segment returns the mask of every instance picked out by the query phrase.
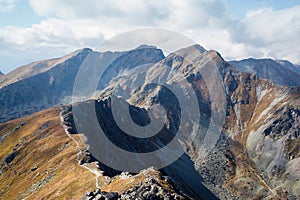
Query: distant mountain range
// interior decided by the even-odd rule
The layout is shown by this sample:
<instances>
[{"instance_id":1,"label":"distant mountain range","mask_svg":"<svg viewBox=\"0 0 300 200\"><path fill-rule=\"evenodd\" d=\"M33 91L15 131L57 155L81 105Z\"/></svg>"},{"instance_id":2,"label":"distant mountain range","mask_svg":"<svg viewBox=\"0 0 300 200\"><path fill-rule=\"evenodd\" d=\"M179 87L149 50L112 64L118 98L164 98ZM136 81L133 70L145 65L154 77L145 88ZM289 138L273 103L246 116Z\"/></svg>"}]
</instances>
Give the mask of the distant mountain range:
<instances>
[{"instance_id":1,"label":"distant mountain range","mask_svg":"<svg viewBox=\"0 0 300 200\"><path fill-rule=\"evenodd\" d=\"M75 77L80 66L88 54L95 54L100 57L99 63L110 63L110 64L100 82L98 88L103 88L111 80L125 69L131 69L138 65L151 62L155 63L165 58L162 51L154 47L147 46L147 48L141 47L134 50L126 52L107 52L99 53L86 48L79 50L60 58L53 59L34 62L30 64L22 66L0 77L0 104L2 105L0 121L5 121L33 113L37 111L63 103L70 103L73 86ZM266 79L276 84L287 86L300 86L300 67L293 64L287 61L277 61L269 59L246 59L239 61L230 61L229 64L241 71L256 74L258 78Z\"/></svg>"},{"instance_id":2,"label":"distant mountain range","mask_svg":"<svg viewBox=\"0 0 300 200\"><path fill-rule=\"evenodd\" d=\"M269 80L274 83L279 85L292 86L300 86L300 67L296 66L291 63L287 61L277 60L277 61L270 59L257 59L249 58L251 59L247 59L239 61L230 61L229 63L238 69L246 72L255 74L260 78Z\"/></svg>"},{"instance_id":3,"label":"distant mountain range","mask_svg":"<svg viewBox=\"0 0 300 200\"><path fill-rule=\"evenodd\" d=\"M0 121L0 146L3 150L0 154L0 196L19 198L55 198L63 196L69 199L82 196L86 199L96 199L101 197L112 196L125 199L253 199L299 199L300 133L300 81L299 67L287 61L277 61L269 59L250 59L226 62L217 51L205 49L198 44L170 53L166 58L160 49L143 45L133 50L122 52L95 52L89 49L82 49L61 58L36 62L22 67L0 77ZM176 145L185 152L177 161L159 170L149 168L133 174L115 170L98 160L102 156L109 156L111 164L117 159L121 166L143 166L147 162L138 156L135 163L130 162L129 158L114 154L104 141L97 141L101 152L86 149L79 138L85 135L86 145L90 145L97 140L91 136L95 133L92 116L87 111L90 104L96 111L96 117L106 136L117 146L131 152L149 152L162 148L169 143L176 134L180 125L184 126L184 135L176 140ZM162 105L166 111L165 124L155 137L143 139L130 136L118 127L113 115L112 101L119 101L120 108L130 107L130 115L135 123L145 127L150 119L149 107L156 104ZM94 56L99 66L107 66L102 78L97 87L97 92L88 100L79 101L72 105L63 105L36 113L34 112L62 104L71 104L71 97L75 78L80 66L88 55ZM178 99L165 87L155 83L164 82L180 91L188 92L183 87L189 82L196 96L196 108L187 93L182 96L191 100L182 105L186 109L178 108ZM207 134L211 134L210 140L215 138L216 144L206 151L203 145ZM83 190L96 190L88 170L96 175L96 184L103 192L99 190L83 194ZM89 129L85 130L74 110L80 111ZM184 137L195 132L195 138L191 143ZM75 183L77 175L81 181L85 181L84 186ZM153 159L163 162L164 155L159 155ZM199 117L192 114L196 109L200 110ZM83 169L71 161L76 160ZM124 115L121 108L117 115ZM20 118L31 113L36 114ZM70 184L70 188L62 183Z\"/></svg>"},{"instance_id":4,"label":"distant mountain range","mask_svg":"<svg viewBox=\"0 0 300 200\"><path fill-rule=\"evenodd\" d=\"M120 71L119 67L123 59L127 61L127 65L123 67L124 69L151 62L156 62L164 58L162 51L155 48L148 48L138 49L126 52L106 52L102 53L94 52L90 49L82 49L61 58L35 62L21 67L5 75L0 77L0 104L2 105L0 121L5 121L33 113L40 110L64 103L70 103L75 78L79 68L87 55L94 54L99 57L99 62L103 64L107 63L111 63L103 77L102 85L113 77Z\"/></svg>"}]
</instances>

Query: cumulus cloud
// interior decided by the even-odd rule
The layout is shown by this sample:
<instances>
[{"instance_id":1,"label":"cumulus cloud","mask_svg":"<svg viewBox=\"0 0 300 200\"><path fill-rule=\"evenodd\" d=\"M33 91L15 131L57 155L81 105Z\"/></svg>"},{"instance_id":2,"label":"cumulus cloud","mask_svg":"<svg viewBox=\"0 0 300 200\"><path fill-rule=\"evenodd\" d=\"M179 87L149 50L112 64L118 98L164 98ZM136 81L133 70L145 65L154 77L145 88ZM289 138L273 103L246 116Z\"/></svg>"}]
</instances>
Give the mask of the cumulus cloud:
<instances>
[{"instance_id":1,"label":"cumulus cloud","mask_svg":"<svg viewBox=\"0 0 300 200\"><path fill-rule=\"evenodd\" d=\"M89 0L85 1L79 0L67 0L63 1L59 0L29 0L31 6L32 6L36 13L42 16L55 17L67 20L72 19L93 19L97 20L112 21L119 20L119 22L124 22L130 25L130 24L139 25L145 23L151 24L157 20L164 18L168 15L169 11L168 4L170 2L166 1L162 2L157 0L148 1L132 0L122 0L124 1L112 0L109 1L105 0Z\"/></svg>"},{"instance_id":2,"label":"cumulus cloud","mask_svg":"<svg viewBox=\"0 0 300 200\"><path fill-rule=\"evenodd\" d=\"M274 10L270 8L251 11L241 20L234 20L227 8L224 0L167 0L163 1L157 0L142 1L138 0L88 0L84 1L78 0L28 0L31 6L37 14L47 18L39 23L27 28L13 27L5 27L0 30L0 45L9 49L0 50L0 56L9 51L16 56L26 54L33 60L61 55L82 47L94 47L104 40L124 31L147 27L159 27L174 30L186 35L208 49L216 49L227 59L239 59L247 57L270 57L280 59L287 59L300 64L300 48L298 36L300 32L300 6L281 10ZM0 0L9 2L14 0Z\"/></svg>"},{"instance_id":3,"label":"cumulus cloud","mask_svg":"<svg viewBox=\"0 0 300 200\"><path fill-rule=\"evenodd\" d=\"M261 54L266 57L271 57L288 59L298 63L300 62L300 37L299 39L300 31L300 6L296 6L294 7L277 11L270 9L262 9L255 11L250 11L242 21L236 22L230 30L232 39L233 40L251 48L252 48Z\"/></svg>"},{"instance_id":4,"label":"cumulus cloud","mask_svg":"<svg viewBox=\"0 0 300 200\"><path fill-rule=\"evenodd\" d=\"M93 47L103 39L100 26L93 26L89 24L90 22L86 20L73 20L67 21L55 18L50 18L43 21L39 24L35 24L28 28L24 28L13 26L8 26L0 29L0 47L1 45L0 54L1 60L9 62L11 66L6 66L0 62L2 70L7 72L12 66L16 67L21 64L25 64L37 60L61 56L71 52L78 48L87 47Z\"/></svg>"}]
</instances>

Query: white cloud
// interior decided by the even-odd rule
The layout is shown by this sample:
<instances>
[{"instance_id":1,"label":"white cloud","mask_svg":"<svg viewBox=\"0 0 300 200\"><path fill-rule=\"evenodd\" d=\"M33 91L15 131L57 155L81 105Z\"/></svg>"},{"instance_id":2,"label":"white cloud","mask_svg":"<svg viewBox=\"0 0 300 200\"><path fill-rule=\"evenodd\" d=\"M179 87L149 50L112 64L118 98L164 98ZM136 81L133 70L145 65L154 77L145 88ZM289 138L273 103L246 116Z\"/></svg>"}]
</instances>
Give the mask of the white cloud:
<instances>
[{"instance_id":1,"label":"white cloud","mask_svg":"<svg viewBox=\"0 0 300 200\"><path fill-rule=\"evenodd\" d=\"M1 71L9 71L9 68L37 60L50 58L64 55L82 47L93 47L104 38L101 33L101 27L95 25L93 26L89 24L90 22L86 20L73 20L67 21L61 19L51 18L43 21L39 24L35 24L28 28L22 28L14 26L8 26L0 29L0 60L6 62L8 60L11 66L5 66L5 63L0 63Z\"/></svg>"},{"instance_id":2,"label":"white cloud","mask_svg":"<svg viewBox=\"0 0 300 200\"><path fill-rule=\"evenodd\" d=\"M8 48L0 50L0 56L9 51L17 57L18 51L21 57L28 54L28 58L37 59L61 55L81 47L94 47L103 40L122 32L145 27L159 27L174 30L186 35L208 49L217 49L226 59L240 59L246 57L268 57L288 59L294 62L300 63L300 48L298 36L300 32L300 7L295 7L278 11L270 9L262 9L249 12L244 19L239 21L233 20L223 0L164 0L151 0L147 1L135 0L89 0L85 1L79 0L29 0L31 6L38 15L48 18L28 28L6 27L0 29L0 45Z\"/></svg>"},{"instance_id":3,"label":"white cloud","mask_svg":"<svg viewBox=\"0 0 300 200\"><path fill-rule=\"evenodd\" d=\"M300 63L300 37L299 39L300 31L300 6L296 6L294 7L277 11L270 9L261 9L257 11L252 11L248 13L244 20L235 23L235 25L231 28L231 32L232 40L241 43L249 48L253 48L253 55L255 51L259 52L261 56L267 57L271 57L281 59L288 59L296 63Z\"/></svg>"}]
</instances>

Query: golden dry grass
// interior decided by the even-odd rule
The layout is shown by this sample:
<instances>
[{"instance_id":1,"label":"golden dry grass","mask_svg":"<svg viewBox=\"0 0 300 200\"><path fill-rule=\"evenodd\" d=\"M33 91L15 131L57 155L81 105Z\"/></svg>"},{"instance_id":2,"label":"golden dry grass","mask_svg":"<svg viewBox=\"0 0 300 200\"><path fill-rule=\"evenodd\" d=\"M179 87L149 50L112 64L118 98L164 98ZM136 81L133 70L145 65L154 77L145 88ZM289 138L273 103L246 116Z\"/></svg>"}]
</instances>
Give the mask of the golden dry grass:
<instances>
[{"instance_id":1,"label":"golden dry grass","mask_svg":"<svg viewBox=\"0 0 300 200\"><path fill-rule=\"evenodd\" d=\"M14 199L24 197L31 199L78 199L83 196L84 192L96 189L95 184L95 176L86 169L79 166L76 160L77 148L76 144L66 135L63 129L60 125L59 108L54 108L31 115L27 117L0 124L0 136L4 135L18 126L21 122L26 121L26 124L19 129L11 133L3 142L0 146L0 158L2 163L7 155L12 152L15 145L20 142L20 146L17 148L20 152L11 163L7 166L7 170L4 174L0 175L0 199ZM39 128L46 123L50 125L44 129L39 131ZM36 186L44 181L44 184L41 188ZM30 171L35 166L39 167L34 171ZM50 179L48 182L44 180ZM21 138L23 141L19 142Z\"/></svg>"}]
</instances>

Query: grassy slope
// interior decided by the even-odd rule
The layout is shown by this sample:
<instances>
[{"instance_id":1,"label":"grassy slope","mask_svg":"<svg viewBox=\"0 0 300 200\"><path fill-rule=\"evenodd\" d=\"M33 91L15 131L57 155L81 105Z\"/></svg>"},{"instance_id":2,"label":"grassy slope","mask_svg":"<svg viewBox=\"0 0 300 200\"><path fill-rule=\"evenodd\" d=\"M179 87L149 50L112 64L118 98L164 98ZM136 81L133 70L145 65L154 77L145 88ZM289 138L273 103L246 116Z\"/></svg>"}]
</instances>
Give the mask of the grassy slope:
<instances>
[{"instance_id":1,"label":"grassy slope","mask_svg":"<svg viewBox=\"0 0 300 200\"><path fill-rule=\"evenodd\" d=\"M0 124L0 137L10 132L0 146L0 162L1 168L7 170L0 177L0 199L13 199L26 197L30 199L78 199L82 196L84 192L95 189L95 176L87 170L79 166L76 161L77 147L73 141L66 135L63 129L60 125L59 112L59 108L52 108L21 119L14 120L9 122ZM14 146L19 143L16 149L20 152L11 163L5 166L4 160L7 155L13 152ZM13 130L25 121L25 125L21 126L18 130ZM48 127L40 128L47 123ZM34 167L39 167L33 171Z\"/></svg>"}]
</instances>

